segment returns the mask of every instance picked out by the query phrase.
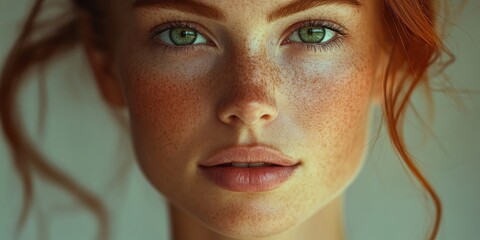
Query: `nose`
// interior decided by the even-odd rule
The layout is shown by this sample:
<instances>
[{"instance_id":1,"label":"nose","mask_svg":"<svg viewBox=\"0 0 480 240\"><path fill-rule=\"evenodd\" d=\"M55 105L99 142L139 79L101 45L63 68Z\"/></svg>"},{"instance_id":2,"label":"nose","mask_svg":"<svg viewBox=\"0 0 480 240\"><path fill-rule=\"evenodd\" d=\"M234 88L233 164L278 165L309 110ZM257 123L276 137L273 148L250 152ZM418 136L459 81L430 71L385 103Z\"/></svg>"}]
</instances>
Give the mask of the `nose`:
<instances>
[{"instance_id":1,"label":"nose","mask_svg":"<svg viewBox=\"0 0 480 240\"><path fill-rule=\"evenodd\" d=\"M241 125L263 125L273 121L278 117L278 109L276 103L276 89L275 85L278 71L273 71L271 67L265 65L265 60L259 62L254 59L250 58L245 61L238 62L238 57L235 65L226 71L231 72L225 75L229 76L228 90L224 93L226 97L222 99L219 105L217 113L218 117L223 123L236 126Z\"/></svg>"},{"instance_id":2,"label":"nose","mask_svg":"<svg viewBox=\"0 0 480 240\"><path fill-rule=\"evenodd\" d=\"M274 100L263 91L259 91L261 87L257 86L244 87L243 86L236 89L232 97L225 102L222 107L219 108L218 117L224 123L230 125L237 125L241 124L248 125L265 124L274 120L278 116L278 112Z\"/></svg>"}]
</instances>

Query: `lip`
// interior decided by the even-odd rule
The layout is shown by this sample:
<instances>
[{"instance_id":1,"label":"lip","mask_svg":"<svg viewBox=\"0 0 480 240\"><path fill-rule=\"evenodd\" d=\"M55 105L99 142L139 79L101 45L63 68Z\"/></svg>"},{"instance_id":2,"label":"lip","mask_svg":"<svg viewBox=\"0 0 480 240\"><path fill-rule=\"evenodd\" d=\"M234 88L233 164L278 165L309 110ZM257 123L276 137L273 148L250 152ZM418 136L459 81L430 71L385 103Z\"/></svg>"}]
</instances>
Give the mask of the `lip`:
<instances>
[{"instance_id":1,"label":"lip","mask_svg":"<svg viewBox=\"0 0 480 240\"><path fill-rule=\"evenodd\" d=\"M278 187L288 180L293 174L300 164L294 160L271 147L264 145L255 145L253 146L238 146L232 147L222 150L201 162L199 166L203 174L211 181L223 189L236 192L260 192L272 190ZM243 164L252 163L264 163L268 165L258 167L236 167L231 165L231 163L239 163Z\"/></svg>"}]
</instances>

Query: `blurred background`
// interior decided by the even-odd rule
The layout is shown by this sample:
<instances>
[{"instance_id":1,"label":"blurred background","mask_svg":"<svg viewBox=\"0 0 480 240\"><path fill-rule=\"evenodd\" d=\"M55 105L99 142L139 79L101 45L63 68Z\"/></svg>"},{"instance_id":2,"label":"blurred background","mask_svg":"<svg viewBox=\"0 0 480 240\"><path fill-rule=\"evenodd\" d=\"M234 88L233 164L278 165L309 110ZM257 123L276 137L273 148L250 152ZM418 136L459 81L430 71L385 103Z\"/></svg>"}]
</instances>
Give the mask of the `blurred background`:
<instances>
[{"instance_id":1,"label":"blurred background","mask_svg":"<svg viewBox=\"0 0 480 240\"><path fill-rule=\"evenodd\" d=\"M169 239L167 213L164 199L147 183L134 162L127 135L120 130L113 117L101 101L81 51L77 49L56 59L45 72L35 70L30 73L33 79L23 86L20 109L29 133L35 136L35 141L54 164L62 169L105 201L112 215L114 240L140 239L145 240ZM480 2L472 0L464 7L461 15L453 15L449 25L449 35L445 41L458 59L445 71L457 89L468 90L461 94L433 93L435 107L433 121L424 125L411 113L406 122L406 136L411 150L421 168L440 195L444 208L444 216L438 240L478 240L480 235L480 29ZM392 150L386 132L382 129L379 138L370 142L370 150L364 168L347 192L345 203L348 238L353 240L408 239L423 239L432 222L433 208L423 190L408 175L400 160ZM51 239L85 240L94 238L97 226L94 217L78 205L72 197L47 182L41 181L39 176L35 176L35 199L31 215L18 239L38 239L42 236L47 236ZM5 141L0 132L0 239L13 239L15 223L20 211L22 199L21 185L12 165ZM0 0L0 65L3 66L4 59L14 40L31 2L24 0ZM40 79L38 74L43 77L47 93L44 126L43 132L38 128L40 112L38 108ZM427 115L428 110L420 92L413 97L421 115ZM377 110L373 115L373 133L377 128L381 115ZM460 1L453 1L453 6L460 7ZM433 82L441 82L442 75Z\"/></svg>"}]
</instances>

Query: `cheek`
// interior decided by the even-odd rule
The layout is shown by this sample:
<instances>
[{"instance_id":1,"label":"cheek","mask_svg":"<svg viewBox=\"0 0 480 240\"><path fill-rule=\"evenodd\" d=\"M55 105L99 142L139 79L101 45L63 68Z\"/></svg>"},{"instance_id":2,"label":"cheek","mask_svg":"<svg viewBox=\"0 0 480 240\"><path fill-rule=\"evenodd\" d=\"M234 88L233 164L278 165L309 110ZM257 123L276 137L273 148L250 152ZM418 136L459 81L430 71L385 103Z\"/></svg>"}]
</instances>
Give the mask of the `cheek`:
<instances>
[{"instance_id":1,"label":"cheek","mask_svg":"<svg viewBox=\"0 0 480 240\"><path fill-rule=\"evenodd\" d=\"M365 59L359 56L350 56L350 60L332 61L332 63L324 62L320 64L303 65L295 74L295 82L289 86L292 91L287 100L293 103L291 111L295 113L297 124L301 128L306 140L305 146L306 158L313 159L316 165L311 173L314 178L319 180L315 184L321 184L335 192L352 179L359 169L365 150L365 141L368 130L368 116L370 104L371 88L374 78L374 61Z\"/></svg>"},{"instance_id":2,"label":"cheek","mask_svg":"<svg viewBox=\"0 0 480 240\"><path fill-rule=\"evenodd\" d=\"M193 134L199 131L199 121L205 120L205 99L199 97L203 88L196 83L202 81L192 81L190 74L175 74L179 71L172 71L166 74L164 70L151 64L138 61L128 61L123 76L124 88L130 115L131 127L136 156L143 171L154 185L162 191L168 191L169 185L178 186L179 178L175 178L174 174L184 174L185 171L179 171L185 168L185 163L189 157L186 151L193 143Z\"/></svg>"},{"instance_id":3,"label":"cheek","mask_svg":"<svg viewBox=\"0 0 480 240\"><path fill-rule=\"evenodd\" d=\"M330 64L327 63L319 65L304 65L302 69L296 71L295 83L290 86L294 91L289 97L289 101L294 103L296 115L299 116L297 123L307 129L319 131L329 130L340 130L344 128L350 128L355 126L355 122L364 112L370 100L370 91L374 73L373 68L368 66L371 62L340 61ZM329 134L340 134L340 131L334 131Z\"/></svg>"},{"instance_id":4,"label":"cheek","mask_svg":"<svg viewBox=\"0 0 480 240\"><path fill-rule=\"evenodd\" d=\"M179 85L171 82L172 79L162 78L151 79L141 76L137 77L133 86L129 86L128 100L132 123L133 130L140 134L150 136L149 138L155 138L150 140L161 141L165 147L176 149L180 147L182 139L188 138L188 133L192 131L195 125L195 119L191 116L198 116L200 112L199 100L192 88L184 85ZM143 136L138 137L143 139Z\"/></svg>"},{"instance_id":5,"label":"cheek","mask_svg":"<svg viewBox=\"0 0 480 240\"><path fill-rule=\"evenodd\" d=\"M173 191L187 181L189 172L186 164L191 157L188 149L196 143L194 133L200 131L199 122L205 120L205 99L200 98L201 87L194 84L188 76L177 74L165 75L155 68L136 65L134 71L125 72L124 86L130 115L131 127L135 152L139 165L150 182L161 192L167 193Z\"/></svg>"}]
</instances>

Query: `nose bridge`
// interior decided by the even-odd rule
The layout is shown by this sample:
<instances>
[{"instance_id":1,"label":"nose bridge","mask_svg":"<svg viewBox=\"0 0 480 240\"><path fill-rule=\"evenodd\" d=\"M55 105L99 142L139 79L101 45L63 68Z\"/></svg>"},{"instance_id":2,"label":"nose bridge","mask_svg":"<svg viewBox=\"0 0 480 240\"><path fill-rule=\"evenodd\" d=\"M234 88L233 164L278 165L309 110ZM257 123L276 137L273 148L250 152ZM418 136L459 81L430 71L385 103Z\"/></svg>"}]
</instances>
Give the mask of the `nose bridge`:
<instances>
[{"instance_id":1,"label":"nose bridge","mask_svg":"<svg viewBox=\"0 0 480 240\"><path fill-rule=\"evenodd\" d=\"M252 124L256 123L260 120L272 121L277 116L276 99L275 101L276 86L278 82L278 72L274 72L274 64L272 64L264 53L256 54L247 54L247 52L235 53L229 67L227 67L227 79L229 87L226 98L221 104L219 117L224 123L242 122L245 124Z\"/></svg>"},{"instance_id":2,"label":"nose bridge","mask_svg":"<svg viewBox=\"0 0 480 240\"><path fill-rule=\"evenodd\" d=\"M279 71L272 62L270 62L266 53L251 54L243 53L238 53L235 58L234 64L232 64L232 69L230 81L233 87L240 96L250 95L255 98L273 98L276 88L280 81L278 75Z\"/></svg>"}]
</instances>

